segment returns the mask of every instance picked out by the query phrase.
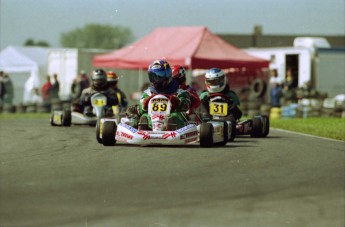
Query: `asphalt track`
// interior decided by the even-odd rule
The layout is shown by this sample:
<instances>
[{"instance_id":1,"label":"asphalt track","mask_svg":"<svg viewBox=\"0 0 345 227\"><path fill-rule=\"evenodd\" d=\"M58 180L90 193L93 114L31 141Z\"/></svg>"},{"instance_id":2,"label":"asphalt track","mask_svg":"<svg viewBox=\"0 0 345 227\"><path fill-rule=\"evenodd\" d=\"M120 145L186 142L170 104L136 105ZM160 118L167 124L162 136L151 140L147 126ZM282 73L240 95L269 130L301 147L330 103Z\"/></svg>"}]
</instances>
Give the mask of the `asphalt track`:
<instances>
[{"instance_id":1,"label":"asphalt track","mask_svg":"<svg viewBox=\"0 0 345 227\"><path fill-rule=\"evenodd\" d=\"M344 179L345 143L337 141L300 135L272 129L268 138L254 139L249 137L239 138L225 147L209 148L201 148L197 145L177 147L147 147L119 145L115 147L104 147L96 142L94 128L73 126L69 128L51 127L47 120L0 120L0 226L110 226L170 227L185 226L215 227L220 226L251 227L283 226L300 227L344 227Z\"/></svg>"}]
</instances>

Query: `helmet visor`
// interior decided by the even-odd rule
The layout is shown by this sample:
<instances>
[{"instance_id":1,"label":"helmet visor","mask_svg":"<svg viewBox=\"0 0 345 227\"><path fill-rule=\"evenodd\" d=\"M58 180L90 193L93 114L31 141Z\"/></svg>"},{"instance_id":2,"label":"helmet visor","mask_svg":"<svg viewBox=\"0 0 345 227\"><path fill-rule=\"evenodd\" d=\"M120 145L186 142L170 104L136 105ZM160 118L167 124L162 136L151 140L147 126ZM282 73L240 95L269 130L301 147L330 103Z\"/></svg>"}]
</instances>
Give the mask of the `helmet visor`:
<instances>
[{"instance_id":1,"label":"helmet visor","mask_svg":"<svg viewBox=\"0 0 345 227\"><path fill-rule=\"evenodd\" d=\"M171 81L171 77L167 76L165 71L161 71L163 72L149 72L149 79L150 81L156 89L162 89L166 87L170 82Z\"/></svg>"},{"instance_id":2,"label":"helmet visor","mask_svg":"<svg viewBox=\"0 0 345 227\"><path fill-rule=\"evenodd\" d=\"M223 86L224 84L224 80L225 82L224 77L225 77L223 74L223 76L215 78L206 78L206 85L211 86Z\"/></svg>"}]
</instances>

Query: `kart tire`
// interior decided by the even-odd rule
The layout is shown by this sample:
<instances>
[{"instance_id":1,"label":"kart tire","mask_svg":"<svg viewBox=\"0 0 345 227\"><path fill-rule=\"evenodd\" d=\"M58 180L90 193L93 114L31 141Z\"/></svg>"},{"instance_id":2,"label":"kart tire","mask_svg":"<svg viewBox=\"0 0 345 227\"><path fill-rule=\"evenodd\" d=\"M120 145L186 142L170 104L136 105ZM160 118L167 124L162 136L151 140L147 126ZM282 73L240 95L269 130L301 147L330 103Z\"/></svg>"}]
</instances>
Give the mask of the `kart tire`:
<instances>
[{"instance_id":1,"label":"kart tire","mask_svg":"<svg viewBox=\"0 0 345 227\"><path fill-rule=\"evenodd\" d=\"M100 120L97 120L96 127L96 139L98 142L98 143L102 144L102 138L100 136L100 127L101 129L100 124L101 124Z\"/></svg>"},{"instance_id":2,"label":"kart tire","mask_svg":"<svg viewBox=\"0 0 345 227\"><path fill-rule=\"evenodd\" d=\"M200 125L200 146L203 147L212 147L213 145L213 125L210 123L205 123L205 122Z\"/></svg>"},{"instance_id":3,"label":"kart tire","mask_svg":"<svg viewBox=\"0 0 345 227\"><path fill-rule=\"evenodd\" d=\"M263 96L265 94L266 90L266 85L265 81L259 78L255 79L251 84L251 88L250 86L251 92L251 93L254 97L259 98Z\"/></svg>"},{"instance_id":4,"label":"kart tire","mask_svg":"<svg viewBox=\"0 0 345 227\"><path fill-rule=\"evenodd\" d=\"M231 127L232 127L231 130L231 135L229 139L230 142L231 140L231 142L235 140L236 136L236 119L234 117L230 117Z\"/></svg>"},{"instance_id":5,"label":"kart tire","mask_svg":"<svg viewBox=\"0 0 345 227\"><path fill-rule=\"evenodd\" d=\"M113 146L116 144L115 135L117 128L116 123L112 121L107 121L103 123L102 128L102 142L104 146Z\"/></svg>"},{"instance_id":6,"label":"kart tire","mask_svg":"<svg viewBox=\"0 0 345 227\"><path fill-rule=\"evenodd\" d=\"M227 144L228 140L228 135L229 137L228 132L228 125L226 121L223 121L224 126L223 129L223 135L224 141L219 143L220 146L225 146Z\"/></svg>"},{"instance_id":7,"label":"kart tire","mask_svg":"<svg viewBox=\"0 0 345 227\"><path fill-rule=\"evenodd\" d=\"M262 135L262 129L263 125L262 122L261 117L253 117L252 122L252 128L251 137L261 137Z\"/></svg>"},{"instance_id":8,"label":"kart tire","mask_svg":"<svg viewBox=\"0 0 345 227\"><path fill-rule=\"evenodd\" d=\"M68 127L72 126L71 125L71 117L72 119L71 114L71 110L64 110L63 112L62 121L62 125Z\"/></svg>"},{"instance_id":9,"label":"kart tire","mask_svg":"<svg viewBox=\"0 0 345 227\"><path fill-rule=\"evenodd\" d=\"M267 137L268 133L269 135L270 128L270 124L269 117L264 115L262 116L263 122L265 122L263 125L264 128L265 126L264 130L264 134L263 132L262 137Z\"/></svg>"}]
</instances>

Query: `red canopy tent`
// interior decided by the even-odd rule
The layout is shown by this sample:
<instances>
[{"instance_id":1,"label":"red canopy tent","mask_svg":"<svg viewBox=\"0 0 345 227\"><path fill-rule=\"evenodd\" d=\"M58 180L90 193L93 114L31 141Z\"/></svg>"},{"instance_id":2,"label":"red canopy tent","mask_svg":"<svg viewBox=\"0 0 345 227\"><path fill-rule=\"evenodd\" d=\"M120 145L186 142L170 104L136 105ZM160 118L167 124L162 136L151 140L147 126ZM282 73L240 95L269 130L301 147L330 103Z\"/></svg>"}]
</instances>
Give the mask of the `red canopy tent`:
<instances>
[{"instance_id":1,"label":"red canopy tent","mask_svg":"<svg viewBox=\"0 0 345 227\"><path fill-rule=\"evenodd\" d=\"M205 27L170 27L168 28L158 28L148 35L129 46L119 49L107 54L96 55L93 60L93 66L98 67L103 67L123 69L146 69L153 60L165 58L171 65L178 64L187 68L198 69L206 69L214 67L223 68L246 68L250 70L254 70L260 68L268 67L269 62L265 60L249 55L245 52L231 45L216 35L212 33Z\"/></svg>"}]
</instances>

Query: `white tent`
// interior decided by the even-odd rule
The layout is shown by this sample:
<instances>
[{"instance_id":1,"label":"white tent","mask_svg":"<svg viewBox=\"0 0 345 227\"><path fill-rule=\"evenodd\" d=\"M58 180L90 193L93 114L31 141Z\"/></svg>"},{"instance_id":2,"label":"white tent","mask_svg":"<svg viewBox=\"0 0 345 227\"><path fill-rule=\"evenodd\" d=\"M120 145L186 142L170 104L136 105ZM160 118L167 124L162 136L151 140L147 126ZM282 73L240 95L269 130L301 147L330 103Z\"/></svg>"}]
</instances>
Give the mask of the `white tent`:
<instances>
[{"instance_id":1,"label":"white tent","mask_svg":"<svg viewBox=\"0 0 345 227\"><path fill-rule=\"evenodd\" d=\"M15 96L14 103L22 102L26 103L30 102L33 96L33 88L40 88L40 83L44 81L44 78L47 72L48 58L48 54L49 48L37 47L20 47L10 46L0 51L0 70L8 73L13 83Z\"/></svg>"}]
</instances>

